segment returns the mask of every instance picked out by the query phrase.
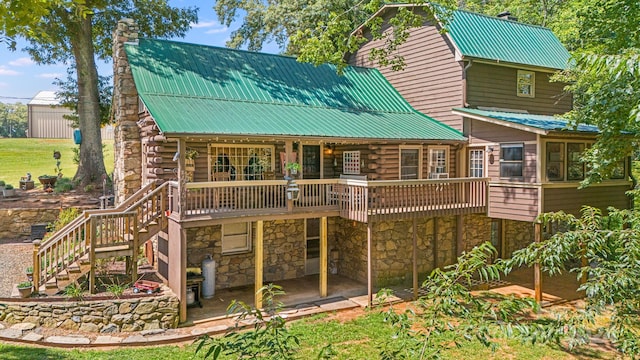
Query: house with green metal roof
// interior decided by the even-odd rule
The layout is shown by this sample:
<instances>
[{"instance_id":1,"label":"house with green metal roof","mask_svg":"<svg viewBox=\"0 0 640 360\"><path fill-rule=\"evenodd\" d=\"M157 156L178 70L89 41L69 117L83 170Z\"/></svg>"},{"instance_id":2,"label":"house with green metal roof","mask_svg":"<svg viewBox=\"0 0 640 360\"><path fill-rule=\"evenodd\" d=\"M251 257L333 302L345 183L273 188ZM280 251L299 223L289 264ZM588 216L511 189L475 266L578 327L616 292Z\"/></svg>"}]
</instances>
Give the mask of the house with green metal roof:
<instances>
[{"instance_id":1,"label":"house with green metal roof","mask_svg":"<svg viewBox=\"0 0 640 360\"><path fill-rule=\"evenodd\" d=\"M406 282L418 291L419 275L454 262L458 253L484 240L482 236L463 229L462 215L486 213L487 179L461 177L458 158L468 139L459 131L416 110L377 69L353 66L338 75L334 66L299 63L291 57L162 40L137 38L135 23L124 21L119 24L114 41L114 108L116 131L114 180L118 204L145 198L145 191L164 200L143 202L156 210L151 226L140 226L154 243L145 247L149 261L155 261L159 274L180 298L182 320L187 320L187 292L198 280L186 276L209 258L215 262L215 274L204 274L204 279L215 279L214 291L254 286L256 306L261 304L260 290L265 282L314 279L319 283L314 297L342 296L334 285L351 281L350 291L361 292L370 304L379 286ZM211 296L205 287L195 293Z\"/></svg>"},{"instance_id":2,"label":"house with green metal roof","mask_svg":"<svg viewBox=\"0 0 640 360\"><path fill-rule=\"evenodd\" d=\"M383 31L392 36L394 30L389 21L401 8L408 8L426 17L422 26L412 29L406 42L399 46L395 54L402 56L406 65L402 71L395 71L370 61L369 50L384 46L385 39L368 41L349 58L353 65L377 68L414 108L462 132L468 139L458 158L459 176L489 177L488 208L484 221L479 221L478 228L491 228L492 242L504 256L534 240L533 224L540 213L558 210L578 214L584 204L606 209L609 205L626 209L630 204L625 192L630 188L629 165L621 163L614 175L596 186L579 189L580 182L585 178L586 168L580 159L583 152L596 138L599 129L586 125L570 126L559 116L572 110L572 95L565 90L565 83L551 81L552 74L570 67L570 54L551 31L543 27L521 23L509 16L495 17L455 9L443 22L438 12L433 16L428 15L430 8L408 4L386 4L373 17L383 17ZM372 39L365 22L354 34Z\"/></svg>"}]
</instances>

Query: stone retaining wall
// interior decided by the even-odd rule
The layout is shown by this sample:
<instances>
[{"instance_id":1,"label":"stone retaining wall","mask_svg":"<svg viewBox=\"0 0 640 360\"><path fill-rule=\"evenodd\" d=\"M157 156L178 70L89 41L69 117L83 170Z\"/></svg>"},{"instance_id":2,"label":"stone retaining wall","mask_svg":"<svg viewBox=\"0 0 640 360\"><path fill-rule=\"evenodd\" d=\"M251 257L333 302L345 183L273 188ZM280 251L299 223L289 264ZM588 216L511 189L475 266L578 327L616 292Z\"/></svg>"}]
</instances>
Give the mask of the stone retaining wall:
<instances>
[{"instance_id":1,"label":"stone retaining wall","mask_svg":"<svg viewBox=\"0 0 640 360\"><path fill-rule=\"evenodd\" d=\"M177 328L179 320L179 300L171 292L156 296L148 296L125 299L116 299L81 301L75 301L63 300L54 302L48 301L19 302L5 301L0 302L0 320L11 324L16 323L32 323L38 326L71 330L102 333L125 332L160 329Z\"/></svg>"},{"instance_id":2,"label":"stone retaining wall","mask_svg":"<svg viewBox=\"0 0 640 360\"><path fill-rule=\"evenodd\" d=\"M4 209L0 210L0 234L0 239L26 240L30 238L31 229L31 225L42 223L50 223L56 220L60 211L60 208L46 209L31 209L20 208L16 209Z\"/></svg>"}]
</instances>

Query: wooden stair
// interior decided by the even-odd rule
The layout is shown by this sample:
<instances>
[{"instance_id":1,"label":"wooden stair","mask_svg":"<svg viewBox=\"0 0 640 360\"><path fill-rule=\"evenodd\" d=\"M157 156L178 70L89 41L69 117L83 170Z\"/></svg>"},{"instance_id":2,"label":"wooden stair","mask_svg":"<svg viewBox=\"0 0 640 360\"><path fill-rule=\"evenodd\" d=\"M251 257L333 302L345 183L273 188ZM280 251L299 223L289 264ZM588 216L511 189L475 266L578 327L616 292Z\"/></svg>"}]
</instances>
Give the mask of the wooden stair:
<instances>
[{"instance_id":1,"label":"wooden stair","mask_svg":"<svg viewBox=\"0 0 640 360\"><path fill-rule=\"evenodd\" d=\"M48 294L55 294L60 292L83 276L88 275L90 290L95 289L95 260L122 257L134 260L140 247L166 226L165 210L167 197L167 183L157 187L153 184L147 185L115 209L89 210L54 234L41 245L36 245L37 255L34 255L34 281L37 281L36 288L41 292ZM130 269L136 270L135 261ZM132 278L136 278L138 274L132 274ZM36 277L35 269L39 270Z\"/></svg>"}]
</instances>

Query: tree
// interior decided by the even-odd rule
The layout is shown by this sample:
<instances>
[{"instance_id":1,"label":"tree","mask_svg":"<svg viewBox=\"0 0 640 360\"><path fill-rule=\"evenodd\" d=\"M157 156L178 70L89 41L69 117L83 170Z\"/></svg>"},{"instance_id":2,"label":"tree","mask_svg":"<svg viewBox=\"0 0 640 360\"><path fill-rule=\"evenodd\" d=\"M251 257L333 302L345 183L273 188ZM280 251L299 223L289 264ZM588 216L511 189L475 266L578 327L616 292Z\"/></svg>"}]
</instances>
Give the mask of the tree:
<instances>
[{"instance_id":1,"label":"tree","mask_svg":"<svg viewBox=\"0 0 640 360\"><path fill-rule=\"evenodd\" d=\"M35 62L42 64L63 63L73 65L76 76L78 97L77 102L78 123L84 139L80 147L80 159L77 173L74 178L84 184L98 180L105 172L100 131L101 110L100 106L99 79L96 67L96 57L103 60L107 59L111 53L111 32L120 18L132 18L138 22L141 36L156 37L183 36L189 28L189 24L197 21L197 9L189 8L182 9L169 6L167 1L149 0L67 0L45 1L30 0L5 2L0 7L0 35L11 39L17 36L25 37L29 44L25 49ZM33 10L36 15L29 14Z\"/></svg>"},{"instance_id":2,"label":"tree","mask_svg":"<svg viewBox=\"0 0 640 360\"><path fill-rule=\"evenodd\" d=\"M27 106L21 103L9 104L0 103L0 137L7 137L11 138L20 137L26 137L27 121Z\"/></svg>"}]
</instances>

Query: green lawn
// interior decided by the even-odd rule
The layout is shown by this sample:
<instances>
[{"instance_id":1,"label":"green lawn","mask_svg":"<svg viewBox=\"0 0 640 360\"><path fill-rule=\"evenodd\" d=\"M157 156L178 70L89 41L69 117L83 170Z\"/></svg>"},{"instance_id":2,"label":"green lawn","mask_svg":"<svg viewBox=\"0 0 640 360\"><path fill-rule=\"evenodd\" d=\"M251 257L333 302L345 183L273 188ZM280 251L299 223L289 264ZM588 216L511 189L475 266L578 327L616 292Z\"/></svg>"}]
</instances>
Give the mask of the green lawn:
<instances>
[{"instance_id":1,"label":"green lawn","mask_svg":"<svg viewBox=\"0 0 640 360\"><path fill-rule=\"evenodd\" d=\"M64 177L72 178L75 174L78 166L73 161L73 148L76 147L72 139L46 139L24 138L2 138L0 141L0 155L2 170L0 170L0 179L17 187L21 177L25 176L27 172L31 173L34 179L41 175L55 175L56 160L52 157L55 149L61 152L61 162L60 166ZM113 161L113 142L109 140L105 142L104 153L105 165L106 169L109 174L113 171L114 166Z\"/></svg>"},{"instance_id":2,"label":"green lawn","mask_svg":"<svg viewBox=\"0 0 640 360\"><path fill-rule=\"evenodd\" d=\"M321 348L331 342L337 354L333 359L378 359L379 351L378 347L394 335L388 324L384 323L382 314L377 311L373 311L367 315L345 323L324 319L329 315L321 315L292 323L290 331L300 336L301 348L297 355L298 359L315 359ZM0 344L0 359L71 359L75 360L86 359L134 359L138 360L157 359L202 359L202 356L194 356L195 346L168 346L148 348L125 348L114 350L65 350L27 347ZM556 346L549 346L522 344L516 341L504 339L500 343L500 347L494 352L477 342L464 342L461 348L453 348L442 354L444 359L564 359L613 359L615 354L590 350L582 351L573 355ZM452 339L443 338L442 343L453 344ZM227 360L233 357L222 357Z\"/></svg>"}]
</instances>

